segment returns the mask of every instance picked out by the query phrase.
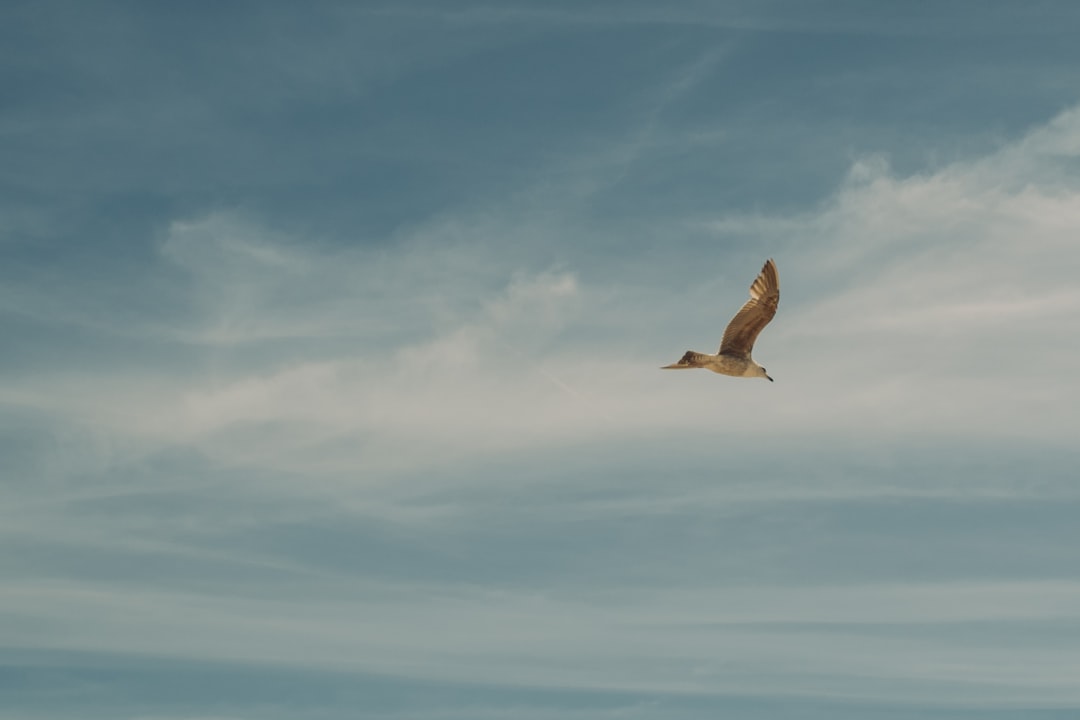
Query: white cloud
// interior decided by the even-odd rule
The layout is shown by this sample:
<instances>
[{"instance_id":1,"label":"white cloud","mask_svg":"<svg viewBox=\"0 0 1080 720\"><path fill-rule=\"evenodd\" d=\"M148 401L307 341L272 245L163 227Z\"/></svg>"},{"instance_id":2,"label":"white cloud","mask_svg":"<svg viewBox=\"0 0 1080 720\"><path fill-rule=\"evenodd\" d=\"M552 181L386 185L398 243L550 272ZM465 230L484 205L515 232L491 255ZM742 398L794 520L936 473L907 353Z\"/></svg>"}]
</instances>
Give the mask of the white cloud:
<instances>
[{"instance_id":1,"label":"white cloud","mask_svg":"<svg viewBox=\"0 0 1080 720\"><path fill-rule=\"evenodd\" d=\"M1080 353L1078 314L1080 303L1073 270L1080 258L1075 232L1080 226L1080 177L1062 171L1059 161L1075 159L1080 131L1080 113L1071 111L992 156L907 178L894 177L879 157L856 163L846 186L818 211L799 218L732 218L717 223L717 232L753 232L767 242L790 238L780 269L786 292L775 325L767 330L761 344L784 368L771 368L780 380L795 374L804 404L833 411L818 420L823 423L853 421L851 428L874 426L893 432L1036 436L1063 441L1079 427L1075 411L1080 387L1068 377ZM862 397L871 400L863 409L851 406Z\"/></svg>"},{"instance_id":2,"label":"white cloud","mask_svg":"<svg viewBox=\"0 0 1080 720\"><path fill-rule=\"evenodd\" d=\"M745 437L804 437L991 436L1070 443L1078 429L1080 386L1071 375L1080 351L1076 319L1080 303L1072 271L1080 259L1073 229L1080 227L1080 179L1061 170L1080 144L1080 111L1071 111L988 157L901 179L878 157L858 162L836 195L815 212L796 218L723 218L715 232L751 232L778 257L784 293L779 314L759 340L756 356L778 380L775 385L655 369L689 348L713 351L724 323L741 301L762 257L735 266L717 256L697 259L721 267L726 283L684 287L669 267L638 267L633 258L619 258L599 278L573 269L529 268L505 237L556 242L545 213L526 213L529 223L487 215L434 221L387 250L329 249L281 236L235 216L220 214L174 225L162 246L163 259L190 276L196 323L172 333L174 338L206 343L207 369L173 376L133 371L30 375L2 389L6 400L110 433L123 443L191 444L219 459L309 470L319 447L325 467L421 466L454 457L655 433Z\"/></svg>"},{"instance_id":3,"label":"white cloud","mask_svg":"<svg viewBox=\"0 0 1080 720\"><path fill-rule=\"evenodd\" d=\"M963 629L971 621L1002 627L1076 620L1076 584L1046 581L838 586L724 587L701 581L692 588L600 588L570 577L539 592L513 585L390 584L259 546L228 546L252 524L270 533L330 516L389 523L420 543L435 543L492 509L467 509L469 492L502 489L505 503L537 497L542 484L581 482L581 491L529 509L531 516L575 523L725 509L743 501L891 497L1075 497L1073 485L1011 477L890 478L806 468L769 477L742 476L762 452L769 462L819 446L851 453L921 438L1071 447L1078 430L1079 297L1072 274L1080 262L1080 181L1062 168L1076 153L1080 114L1069 113L991 156L911 177L896 177L880 158L862 160L828 203L801 217L720 219L714 231L758 237L762 257L696 256L692 264L715 266L717 279L687 284L667 265L613 256L601 272L582 262L543 213L436 220L384 250L330 248L269 232L253 220L223 213L174 225L162 245L162 274L181 273L190 287L184 324L128 327L130 335L190 354L192 366L170 372L126 360L113 369L28 370L0 387L7 408L51 423L56 452L35 485L17 488L4 527L10 537L102 554L118 553L249 573L255 578L182 593L153 573L127 585L17 573L3 590L4 610L28 621L7 626L11 642L29 647L101 651L389 673L440 680L665 692L807 693L833 697L860 697L902 699L900 687L946 703L1077 702L1075 658L1051 647L1018 647L1013 635L975 641ZM657 369L689 348L711 351L766 254L778 258L784 292L779 315L760 338L757 357L778 380L773 384ZM671 469L634 480L577 466L572 477L526 467L540 457L551 468L577 448L600 448L623 468L662 457ZM96 503L150 494L214 506L185 513L88 512ZM212 471L191 463L172 473L130 472L172 447L187 449ZM531 246L559 242L561 265L522 255L510 239Z\"/></svg>"}]
</instances>

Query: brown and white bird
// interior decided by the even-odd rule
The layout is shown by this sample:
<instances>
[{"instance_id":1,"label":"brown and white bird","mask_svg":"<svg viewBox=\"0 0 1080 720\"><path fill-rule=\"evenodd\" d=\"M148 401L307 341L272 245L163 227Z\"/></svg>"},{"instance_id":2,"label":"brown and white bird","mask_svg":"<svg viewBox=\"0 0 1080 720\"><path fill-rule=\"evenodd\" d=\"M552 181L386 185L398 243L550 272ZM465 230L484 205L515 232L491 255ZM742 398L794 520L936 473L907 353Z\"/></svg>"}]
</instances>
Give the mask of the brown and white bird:
<instances>
[{"instance_id":1,"label":"brown and white bird","mask_svg":"<svg viewBox=\"0 0 1080 720\"><path fill-rule=\"evenodd\" d=\"M724 333L718 353L713 355L687 351L677 363L666 366L660 369L682 369L705 368L717 373L737 377L763 377L772 381L766 370L751 359L751 352L755 341L760 332L773 318L777 310L779 299L779 278L774 260L768 259L750 288L750 298L730 321Z\"/></svg>"}]
</instances>

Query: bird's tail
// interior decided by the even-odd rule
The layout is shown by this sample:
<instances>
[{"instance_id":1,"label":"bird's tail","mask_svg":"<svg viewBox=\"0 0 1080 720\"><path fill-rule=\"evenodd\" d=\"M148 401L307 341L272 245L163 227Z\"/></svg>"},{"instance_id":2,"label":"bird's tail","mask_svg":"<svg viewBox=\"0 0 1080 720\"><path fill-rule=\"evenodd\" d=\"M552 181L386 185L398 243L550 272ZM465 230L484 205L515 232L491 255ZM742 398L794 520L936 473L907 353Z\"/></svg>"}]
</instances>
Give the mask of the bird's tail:
<instances>
[{"instance_id":1,"label":"bird's tail","mask_svg":"<svg viewBox=\"0 0 1080 720\"><path fill-rule=\"evenodd\" d=\"M677 363L662 367L661 369L690 369L697 368L702 366L702 355L694 351L687 351L681 359Z\"/></svg>"}]
</instances>

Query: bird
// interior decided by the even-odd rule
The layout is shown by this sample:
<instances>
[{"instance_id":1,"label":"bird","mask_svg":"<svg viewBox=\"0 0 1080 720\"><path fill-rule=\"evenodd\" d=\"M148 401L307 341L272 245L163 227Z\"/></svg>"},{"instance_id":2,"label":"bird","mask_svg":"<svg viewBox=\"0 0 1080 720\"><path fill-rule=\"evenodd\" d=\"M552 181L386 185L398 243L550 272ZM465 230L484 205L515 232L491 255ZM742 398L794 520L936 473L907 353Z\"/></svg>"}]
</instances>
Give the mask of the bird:
<instances>
[{"instance_id":1,"label":"bird","mask_svg":"<svg viewBox=\"0 0 1080 720\"><path fill-rule=\"evenodd\" d=\"M665 366L660 369L683 369L704 368L723 375L752 378L763 377L772 382L773 378L767 374L766 369L755 362L751 356L753 345L760 332L772 319L776 313L779 300L779 280L775 262L770 258L765 263L762 269L750 287L750 298L729 322L724 332L718 353L713 355L688 350L677 363Z\"/></svg>"}]
</instances>

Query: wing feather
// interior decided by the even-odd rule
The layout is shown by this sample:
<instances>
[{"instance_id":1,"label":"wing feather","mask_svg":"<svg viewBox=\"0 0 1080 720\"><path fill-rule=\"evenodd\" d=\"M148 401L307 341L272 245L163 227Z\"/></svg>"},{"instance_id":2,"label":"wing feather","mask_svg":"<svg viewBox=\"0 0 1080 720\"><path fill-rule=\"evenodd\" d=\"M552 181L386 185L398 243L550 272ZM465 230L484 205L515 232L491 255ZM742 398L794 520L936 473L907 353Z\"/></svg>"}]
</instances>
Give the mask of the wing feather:
<instances>
[{"instance_id":1,"label":"wing feather","mask_svg":"<svg viewBox=\"0 0 1080 720\"><path fill-rule=\"evenodd\" d=\"M735 315L729 323L723 335L719 352L724 355L740 356L749 359L755 340L762 330L773 318L777 310L779 299L779 281L776 266L773 260L769 258L750 287L750 298Z\"/></svg>"}]
</instances>

